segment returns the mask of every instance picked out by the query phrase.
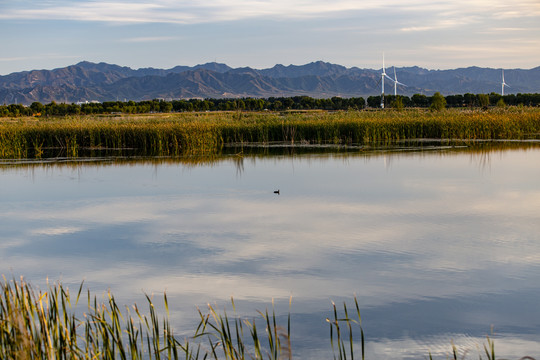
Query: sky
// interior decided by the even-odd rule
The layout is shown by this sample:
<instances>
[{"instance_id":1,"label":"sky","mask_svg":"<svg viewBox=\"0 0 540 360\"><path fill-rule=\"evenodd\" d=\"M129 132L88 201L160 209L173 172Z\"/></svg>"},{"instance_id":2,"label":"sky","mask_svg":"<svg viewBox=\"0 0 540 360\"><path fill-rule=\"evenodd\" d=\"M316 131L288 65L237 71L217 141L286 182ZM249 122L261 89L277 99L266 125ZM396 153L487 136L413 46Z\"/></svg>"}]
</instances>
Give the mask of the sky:
<instances>
[{"instance_id":1,"label":"sky","mask_svg":"<svg viewBox=\"0 0 540 360\"><path fill-rule=\"evenodd\" d=\"M146 67L169 68L179 65L193 65L216 61L234 67L270 68L276 64L299 65L320 60L350 67L381 69L383 52L388 66L419 66L430 69L451 69L471 66L530 69L540 65L540 0L534 0L230 0L159 0L155 1L131 0L104 1L100 0L0 0L0 75L35 69L51 69L75 64L81 61L103 62L136 68Z\"/></svg>"}]
</instances>

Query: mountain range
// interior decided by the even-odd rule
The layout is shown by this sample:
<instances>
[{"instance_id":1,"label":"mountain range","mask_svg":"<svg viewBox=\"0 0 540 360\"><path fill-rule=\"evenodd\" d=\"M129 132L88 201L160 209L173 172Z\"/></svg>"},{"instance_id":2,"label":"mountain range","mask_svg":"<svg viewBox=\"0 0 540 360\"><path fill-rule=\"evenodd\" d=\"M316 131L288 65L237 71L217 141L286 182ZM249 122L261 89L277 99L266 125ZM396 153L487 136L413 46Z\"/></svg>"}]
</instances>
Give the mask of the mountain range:
<instances>
[{"instance_id":1,"label":"mountain range","mask_svg":"<svg viewBox=\"0 0 540 360\"><path fill-rule=\"evenodd\" d=\"M177 66L170 69L144 68L136 69L110 64L83 61L77 64L51 70L37 70L18 72L0 77L0 103L9 104L15 103L30 104L35 101L46 103L53 101L69 103L91 101L133 100L137 101L153 99L220 98L254 97L261 98L304 95L317 98L342 97L366 97L380 94L381 70L350 68L340 65L319 61L303 65L278 65L265 69L254 69L249 67L233 68L227 65L214 62L193 66ZM449 70L430 70L414 66L395 68L398 80L408 86L398 86L397 93L401 95L425 94L430 95L438 91L444 95L472 93L500 93L502 69L472 67ZM540 66L532 69L504 69L505 81L509 86L505 88L505 93L540 93ZM391 80L385 80L385 94L393 94L394 88ZM394 68L390 67L385 70L390 77L394 78Z\"/></svg>"}]
</instances>

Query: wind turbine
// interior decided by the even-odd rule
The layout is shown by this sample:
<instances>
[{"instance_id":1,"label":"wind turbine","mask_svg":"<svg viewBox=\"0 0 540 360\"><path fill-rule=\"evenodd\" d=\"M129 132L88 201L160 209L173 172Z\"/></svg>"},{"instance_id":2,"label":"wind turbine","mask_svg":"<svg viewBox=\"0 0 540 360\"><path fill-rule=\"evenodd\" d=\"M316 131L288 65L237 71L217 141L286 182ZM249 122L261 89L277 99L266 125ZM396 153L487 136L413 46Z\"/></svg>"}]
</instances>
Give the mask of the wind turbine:
<instances>
[{"instance_id":1,"label":"wind turbine","mask_svg":"<svg viewBox=\"0 0 540 360\"><path fill-rule=\"evenodd\" d=\"M501 92L501 96L504 96L504 87L506 87L504 86L511 87L505 83L504 76L504 69L502 69L502 75Z\"/></svg>"},{"instance_id":2,"label":"wind turbine","mask_svg":"<svg viewBox=\"0 0 540 360\"><path fill-rule=\"evenodd\" d=\"M394 67L394 80L393 78L394 86L394 96L397 96L397 86L398 84L404 86L408 86L398 81L397 78L395 66Z\"/></svg>"},{"instance_id":3,"label":"wind turbine","mask_svg":"<svg viewBox=\"0 0 540 360\"><path fill-rule=\"evenodd\" d=\"M381 108L385 109L384 108L384 81L385 77L392 81L395 81L387 75L385 71L384 54L383 52L383 63L381 77L381 86L382 84L381 93Z\"/></svg>"}]
</instances>

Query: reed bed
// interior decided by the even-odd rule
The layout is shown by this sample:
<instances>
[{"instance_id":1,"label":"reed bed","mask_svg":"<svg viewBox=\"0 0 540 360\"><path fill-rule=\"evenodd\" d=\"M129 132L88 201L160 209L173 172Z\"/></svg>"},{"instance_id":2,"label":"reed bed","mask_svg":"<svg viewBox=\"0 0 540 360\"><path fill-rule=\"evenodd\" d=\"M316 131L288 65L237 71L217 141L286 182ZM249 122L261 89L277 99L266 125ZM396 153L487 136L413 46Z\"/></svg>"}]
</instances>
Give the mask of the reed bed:
<instances>
[{"instance_id":1,"label":"reed bed","mask_svg":"<svg viewBox=\"0 0 540 360\"><path fill-rule=\"evenodd\" d=\"M540 137L540 108L506 108L487 111L453 110L434 112L418 109L403 111L354 111L287 113L254 113L232 112L160 114L142 116L138 115L113 117L107 116L84 116L40 119L32 118L3 119L0 123L0 158L39 158L46 155L50 149L61 149L64 156L77 157L83 150L100 149L114 149L121 152L131 151L150 156L220 153L224 145L256 143L293 143L358 145L382 143L388 144L405 139L459 139L464 140L487 139L519 139Z\"/></svg>"},{"instance_id":2,"label":"reed bed","mask_svg":"<svg viewBox=\"0 0 540 360\"><path fill-rule=\"evenodd\" d=\"M104 302L100 302L87 291L87 306L83 313L76 309L81 297L83 283L75 294L71 294L68 288L61 284L49 285L46 291L36 291L25 281L8 281L4 278L0 285L0 359L181 359L194 360L211 358L216 359L279 359L292 357L290 338L290 315L288 319L287 330L277 325L275 312L260 312L262 327L258 328L255 320L242 319L237 316L232 317L209 305L207 313L199 310L200 322L194 334L188 339L181 339L174 334L174 330L169 321L169 310L167 297L164 293L163 302L167 315L161 318L158 314L151 297L147 296L148 310L146 315L135 305L122 310L110 292ZM244 331L250 335L244 337Z\"/></svg>"},{"instance_id":3,"label":"reed bed","mask_svg":"<svg viewBox=\"0 0 540 360\"><path fill-rule=\"evenodd\" d=\"M238 317L233 298L231 300L234 315L228 315L226 310L219 311L216 306L208 305L208 311L198 310L200 321L192 336L182 339L174 334L174 328L169 321L169 306L166 294L162 297L166 316L159 316L151 297L147 296L148 313L144 313L136 304L122 310L111 293L107 293L106 299L100 302L86 290L86 308L82 312L78 307L83 291L82 282L74 295L62 284L48 285L46 291L37 291L22 279L8 281L4 276L0 284L0 358L5 359L178 359L194 360L205 359L243 360L248 359L293 359L291 340L291 322L290 309L286 325L279 325L273 304L272 311L259 311L256 318L251 319ZM354 317L350 315L345 301L341 310L333 303L333 317L326 319L330 327L330 344L334 359L344 360L358 358L365 359L365 341L358 302L355 296L354 301ZM488 336L484 351L488 360L496 360L494 342ZM452 344L451 351L455 360L459 357L456 346ZM519 360L535 360L527 356ZM353 347L359 342L360 350ZM460 358L465 359L465 353Z\"/></svg>"},{"instance_id":4,"label":"reed bed","mask_svg":"<svg viewBox=\"0 0 540 360\"><path fill-rule=\"evenodd\" d=\"M132 316L129 307L122 313L113 296L109 292L107 302L99 302L87 292L87 310L78 317L74 309L80 300L82 283L74 297L68 289L60 284L49 286L47 290L37 292L24 281L8 281L4 278L0 286L2 294L0 301L0 359L132 359L159 358L177 359L183 347L175 338L171 326L166 318L160 321L149 298L149 316L142 314L135 305L133 309L136 315ZM167 300L165 295L164 300L166 305Z\"/></svg>"}]
</instances>

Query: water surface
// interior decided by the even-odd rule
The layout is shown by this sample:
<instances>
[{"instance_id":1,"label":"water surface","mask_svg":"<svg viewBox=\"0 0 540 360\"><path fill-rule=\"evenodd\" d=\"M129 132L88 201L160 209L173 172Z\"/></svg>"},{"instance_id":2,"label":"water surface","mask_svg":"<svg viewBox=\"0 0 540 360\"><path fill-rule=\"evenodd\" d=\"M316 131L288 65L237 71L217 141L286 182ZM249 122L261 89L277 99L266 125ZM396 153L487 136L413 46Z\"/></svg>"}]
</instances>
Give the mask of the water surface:
<instances>
[{"instance_id":1,"label":"water surface","mask_svg":"<svg viewBox=\"0 0 540 360\"><path fill-rule=\"evenodd\" d=\"M184 334L193 330L197 307L210 302L229 307L232 295L241 313L252 317L275 301L277 313L286 315L292 295L293 354L298 358L328 358L331 352L327 319L330 315L331 302L352 304L355 293L360 304L368 358L393 359L431 355L442 358L450 354L452 342L475 359L487 333L494 337L498 356L512 358L540 355L540 286L540 146L534 143L503 150L486 145L476 151L451 147L417 151L331 151L262 156L244 153L213 159L97 159L26 162L4 161L0 168L0 272L8 276L22 276L43 288L46 278L76 287L83 279L93 293L102 294L109 288L124 304L144 303L144 293L169 294L173 321Z\"/></svg>"}]
</instances>

